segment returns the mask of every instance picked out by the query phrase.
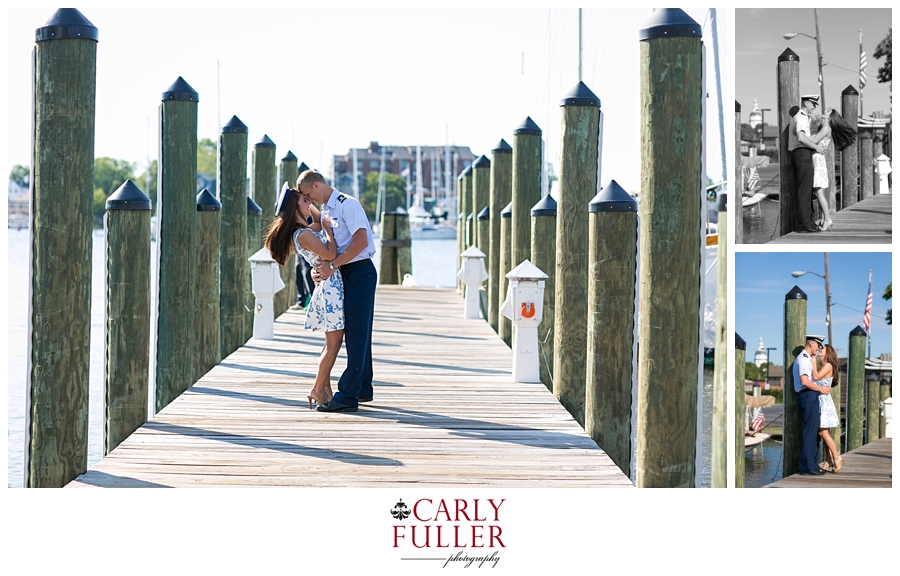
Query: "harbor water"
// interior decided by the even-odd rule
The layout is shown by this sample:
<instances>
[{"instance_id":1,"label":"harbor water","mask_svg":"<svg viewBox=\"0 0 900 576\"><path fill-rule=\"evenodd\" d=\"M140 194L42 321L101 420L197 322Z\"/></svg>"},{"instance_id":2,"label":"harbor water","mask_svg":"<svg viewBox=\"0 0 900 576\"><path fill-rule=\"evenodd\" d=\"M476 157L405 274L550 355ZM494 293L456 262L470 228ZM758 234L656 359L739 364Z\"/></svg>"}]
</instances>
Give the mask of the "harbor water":
<instances>
[{"instance_id":1,"label":"harbor water","mask_svg":"<svg viewBox=\"0 0 900 576\"><path fill-rule=\"evenodd\" d=\"M29 294L28 286L29 270L28 256L30 237L28 229L8 229L8 412L8 487L22 487L23 481L25 410L25 386L27 367L27 353ZM105 312L105 240L102 230L95 230L93 235L90 375L88 453L88 467L94 466L102 457L102 410ZM419 286L434 287L456 287L456 239L444 240L415 240L412 244L413 276ZM703 409L702 428L703 446L701 461L700 485L709 487L710 483L710 453L713 375L711 369L705 369L703 379ZM157 247L153 241L151 252ZM374 259L377 267L378 259L377 253Z\"/></svg>"}]
</instances>

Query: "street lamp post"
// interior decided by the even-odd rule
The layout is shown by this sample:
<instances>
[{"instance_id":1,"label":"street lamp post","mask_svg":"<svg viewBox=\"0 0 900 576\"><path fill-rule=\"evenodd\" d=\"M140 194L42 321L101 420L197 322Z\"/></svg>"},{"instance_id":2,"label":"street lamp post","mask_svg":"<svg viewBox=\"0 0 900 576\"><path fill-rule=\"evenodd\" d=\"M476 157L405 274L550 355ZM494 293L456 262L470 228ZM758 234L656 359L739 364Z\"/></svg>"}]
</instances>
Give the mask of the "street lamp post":
<instances>
[{"instance_id":1,"label":"street lamp post","mask_svg":"<svg viewBox=\"0 0 900 576\"><path fill-rule=\"evenodd\" d=\"M804 270L792 272L792 276L797 278L805 274L811 274L819 277L825 279L826 295L826 324L828 332L828 343L834 348L834 341L832 335L831 310L830 282L829 275L828 254L824 253L825 263L825 274L824 276L811 271Z\"/></svg>"},{"instance_id":2,"label":"street lamp post","mask_svg":"<svg viewBox=\"0 0 900 576\"><path fill-rule=\"evenodd\" d=\"M783 35L784 38L789 40L799 35L805 36L814 40L816 43L818 70L818 80L820 91L820 109L825 110L825 101L824 78L823 72L824 62L821 47L821 43L818 22L818 9L814 9L814 16L816 32L814 36L801 32L790 32Z\"/></svg>"}]
</instances>

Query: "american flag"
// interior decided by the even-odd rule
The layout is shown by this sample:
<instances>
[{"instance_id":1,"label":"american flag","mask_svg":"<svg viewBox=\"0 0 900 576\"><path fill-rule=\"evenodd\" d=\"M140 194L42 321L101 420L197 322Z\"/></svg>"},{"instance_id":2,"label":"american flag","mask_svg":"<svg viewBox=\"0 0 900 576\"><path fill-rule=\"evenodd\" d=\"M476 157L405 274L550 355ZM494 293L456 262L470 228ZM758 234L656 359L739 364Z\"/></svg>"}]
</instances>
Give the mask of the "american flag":
<instances>
[{"instance_id":1,"label":"american flag","mask_svg":"<svg viewBox=\"0 0 900 576\"><path fill-rule=\"evenodd\" d=\"M866 54L863 47L862 33L860 29L860 51L859 74L859 86L861 91L865 87L867 78L866 71L867 62L866 58Z\"/></svg>"},{"instance_id":2,"label":"american flag","mask_svg":"<svg viewBox=\"0 0 900 576\"><path fill-rule=\"evenodd\" d=\"M758 431L765 425L765 420L762 409L760 408L756 415L751 423L751 427L754 432Z\"/></svg>"},{"instance_id":3,"label":"american flag","mask_svg":"<svg viewBox=\"0 0 900 576\"><path fill-rule=\"evenodd\" d=\"M753 192L760 181L758 172L757 167L751 167L749 173L749 178L747 186L748 191Z\"/></svg>"},{"instance_id":4,"label":"american flag","mask_svg":"<svg viewBox=\"0 0 900 576\"><path fill-rule=\"evenodd\" d=\"M870 328L871 315L873 298L872 289L872 282L871 271L869 277L869 289L867 298L866 303L863 323L863 327L866 332L868 332Z\"/></svg>"}]
</instances>

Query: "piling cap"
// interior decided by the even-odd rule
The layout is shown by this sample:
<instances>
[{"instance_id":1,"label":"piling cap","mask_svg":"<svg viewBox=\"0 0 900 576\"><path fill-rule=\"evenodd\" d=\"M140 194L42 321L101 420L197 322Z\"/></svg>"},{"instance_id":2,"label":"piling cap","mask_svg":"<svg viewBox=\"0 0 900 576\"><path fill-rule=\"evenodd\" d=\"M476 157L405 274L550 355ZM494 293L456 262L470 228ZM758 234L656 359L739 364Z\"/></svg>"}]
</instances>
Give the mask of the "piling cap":
<instances>
[{"instance_id":1,"label":"piling cap","mask_svg":"<svg viewBox=\"0 0 900 576\"><path fill-rule=\"evenodd\" d=\"M842 96L853 95L858 95L858 91L851 85L849 85L841 92Z\"/></svg>"},{"instance_id":2,"label":"piling cap","mask_svg":"<svg viewBox=\"0 0 900 576\"><path fill-rule=\"evenodd\" d=\"M635 199L622 188L615 180L611 180L608 185L599 192L589 203L589 213L611 211L638 212L638 205Z\"/></svg>"},{"instance_id":3,"label":"piling cap","mask_svg":"<svg viewBox=\"0 0 900 576\"><path fill-rule=\"evenodd\" d=\"M682 10L677 8L660 8L655 11L639 31L639 41L660 38L683 37L702 37L702 27Z\"/></svg>"},{"instance_id":4,"label":"piling cap","mask_svg":"<svg viewBox=\"0 0 900 576\"><path fill-rule=\"evenodd\" d=\"M248 133L248 128L235 114L229 121L222 129L222 134L229 133Z\"/></svg>"},{"instance_id":5,"label":"piling cap","mask_svg":"<svg viewBox=\"0 0 900 576\"><path fill-rule=\"evenodd\" d=\"M472 173L472 166L471 164L465 168L462 173L461 176L466 177L466 176L470 176Z\"/></svg>"},{"instance_id":6,"label":"piling cap","mask_svg":"<svg viewBox=\"0 0 900 576\"><path fill-rule=\"evenodd\" d=\"M197 212L216 212L221 211L221 204L217 198L209 192L207 188L205 188L198 193L196 197L197 205Z\"/></svg>"},{"instance_id":7,"label":"piling cap","mask_svg":"<svg viewBox=\"0 0 900 576\"><path fill-rule=\"evenodd\" d=\"M488 206L486 206L478 213L477 217L478 221L489 220L490 216L490 211Z\"/></svg>"},{"instance_id":8,"label":"piling cap","mask_svg":"<svg viewBox=\"0 0 900 576\"><path fill-rule=\"evenodd\" d=\"M513 134L516 135L534 135L541 136L542 132L535 122L528 116L520 125L514 129Z\"/></svg>"},{"instance_id":9,"label":"piling cap","mask_svg":"<svg viewBox=\"0 0 900 576\"><path fill-rule=\"evenodd\" d=\"M466 219L468 221L474 221L475 217L475 213L473 212L474 213L469 213Z\"/></svg>"},{"instance_id":10,"label":"piling cap","mask_svg":"<svg viewBox=\"0 0 900 576\"><path fill-rule=\"evenodd\" d=\"M107 198L106 205L106 210L151 210L151 201L132 180L128 179L112 194Z\"/></svg>"},{"instance_id":11,"label":"piling cap","mask_svg":"<svg viewBox=\"0 0 900 576\"><path fill-rule=\"evenodd\" d=\"M98 29L78 10L74 8L61 8L41 27L36 29L36 42L60 39L86 39L98 41Z\"/></svg>"},{"instance_id":12,"label":"piling cap","mask_svg":"<svg viewBox=\"0 0 900 576\"><path fill-rule=\"evenodd\" d=\"M794 299L807 300L807 295L799 287L795 285L785 296L786 301Z\"/></svg>"},{"instance_id":13,"label":"piling cap","mask_svg":"<svg viewBox=\"0 0 900 576\"><path fill-rule=\"evenodd\" d=\"M737 101L735 101L735 111L736 113L740 113L741 111L741 104Z\"/></svg>"},{"instance_id":14,"label":"piling cap","mask_svg":"<svg viewBox=\"0 0 900 576\"><path fill-rule=\"evenodd\" d=\"M719 194L718 203L718 212L727 212L727 193L723 192L723 193Z\"/></svg>"},{"instance_id":15,"label":"piling cap","mask_svg":"<svg viewBox=\"0 0 900 576\"><path fill-rule=\"evenodd\" d=\"M579 81L577 85L566 94L565 94L560 102L560 106L601 107L600 99L585 85L583 81Z\"/></svg>"},{"instance_id":16,"label":"piling cap","mask_svg":"<svg viewBox=\"0 0 900 576\"><path fill-rule=\"evenodd\" d=\"M799 62L800 60L799 56L788 47L778 58L778 62L793 61Z\"/></svg>"},{"instance_id":17,"label":"piling cap","mask_svg":"<svg viewBox=\"0 0 900 576\"><path fill-rule=\"evenodd\" d=\"M490 151L495 154L500 153L512 153L513 149L504 139L501 139L497 145Z\"/></svg>"},{"instance_id":18,"label":"piling cap","mask_svg":"<svg viewBox=\"0 0 900 576\"><path fill-rule=\"evenodd\" d=\"M557 202L551 195L547 194L540 199L533 207L530 214L534 217L541 216L549 216L556 217L557 213Z\"/></svg>"},{"instance_id":19,"label":"piling cap","mask_svg":"<svg viewBox=\"0 0 900 576\"><path fill-rule=\"evenodd\" d=\"M512 202L510 202L501 212L501 218L511 218L512 212Z\"/></svg>"},{"instance_id":20,"label":"piling cap","mask_svg":"<svg viewBox=\"0 0 900 576\"><path fill-rule=\"evenodd\" d=\"M176 80L166 91L162 93L162 101L188 101L199 102L199 95L180 75Z\"/></svg>"},{"instance_id":21,"label":"piling cap","mask_svg":"<svg viewBox=\"0 0 900 576\"><path fill-rule=\"evenodd\" d=\"M735 349L742 350L746 350L746 343L742 337L740 337L736 332L735 334Z\"/></svg>"},{"instance_id":22,"label":"piling cap","mask_svg":"<svg viewBox=\"0 0 900 576\"><path fill-rule=\"evenodd\" d=\"M850 332L850 336L866 336L867 334L865 330L862 327L858 326Z\"/></svg>"},{"instance_id":23,"label":"piling cap","mask_svg":"<svg viewBox=\"0 0 900 576\"><path fill-rule=\"evenodd\" d=\"M301 173L311 169L304 163L306 162L301 162L299 166L298 167L298 172Z\"/></svg>"},{"instance_id":24,"label":"piling cap","mask_svg":"<svg viewBox=\"0 0 900 576\"><path fill-rule=\"evenodd\" d=\"M259 216L262 214L262 210L260 206L258 206L252 198L248 196L247 199L247 215Z\"/></svg>"},{"instance_id":25,"label":"piling cap","mask_svg":"<svg viewBox=\"0 0 900 576\"><path fill-rule=\"evenodd\" d=\"M490 168L490 160L486 155L481 155L473 164L474 168Z\"/></svg>"},{"instance_id":26,"label":"piling cap","mask_svg":"<svg viewBox=\"0 0 900 576\"><path fill-rule=\"evenodd\" d=\"M280 160L283 162L295 162L297 161L297 157L289 150L285 156Z\"/></svg>"},{"instance_id":27,"label":"piling cap","mask_svg":"<svg viewBox=\"0 0 900 576\"><path fill-rule=\"evenodd\" d=\"M275 144L268 136L264 134L260 141L253 146L256 148L276 148Z\"/></svg>"}]
</instances>

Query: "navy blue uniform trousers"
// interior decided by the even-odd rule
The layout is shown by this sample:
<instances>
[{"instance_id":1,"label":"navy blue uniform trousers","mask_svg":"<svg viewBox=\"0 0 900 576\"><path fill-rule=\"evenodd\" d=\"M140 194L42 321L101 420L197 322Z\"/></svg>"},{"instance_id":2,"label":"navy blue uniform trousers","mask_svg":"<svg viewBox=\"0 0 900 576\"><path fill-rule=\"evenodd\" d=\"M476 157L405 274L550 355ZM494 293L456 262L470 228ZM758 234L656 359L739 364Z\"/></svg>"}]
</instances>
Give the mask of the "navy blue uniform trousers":
<instances>
[{"instance_id":1,"label":"navy blue uniform trousers","mask_svg":"<svg viewBox=\"0 0 900 576\"><path fill-rule=\"evenodd\" d=\"M793 167L797 189L797 199L796 214L794 220L794 229L816 229L812 208L813 186L814 169L812 159L812 149L801 147L791 152L791 162Z\"/></svg>"},{"instance_id":2,"label":"navy blue uniform trousers","mask_svg":"<svg viewBox=\"0 0 900 576\"><path fill-rule=\"evenodd\" d=\"M358 406L358 398L373 398L373 375L371 347L377 273L371 259L346 264L340 267L344 286L344 311L345 323L344 338L347 351L347 366L338 383L338 391L333 398L334 403L343 406Z\"/></svg>"},{"instance_id":3,"label":"navy blue uniform trousers","mask_svg":"<svg viewBox=\"0 0 900 576\"><path fill-rule=\"evenodd\" d=\"M801 443L799 469L800 474L815 471L818 467L818 445L817 440L820 423L819 393L804 387L798 395L798 403L801 415Z\"/></svg>"}]
</instances>

